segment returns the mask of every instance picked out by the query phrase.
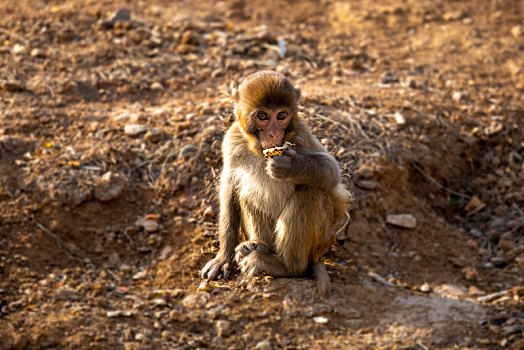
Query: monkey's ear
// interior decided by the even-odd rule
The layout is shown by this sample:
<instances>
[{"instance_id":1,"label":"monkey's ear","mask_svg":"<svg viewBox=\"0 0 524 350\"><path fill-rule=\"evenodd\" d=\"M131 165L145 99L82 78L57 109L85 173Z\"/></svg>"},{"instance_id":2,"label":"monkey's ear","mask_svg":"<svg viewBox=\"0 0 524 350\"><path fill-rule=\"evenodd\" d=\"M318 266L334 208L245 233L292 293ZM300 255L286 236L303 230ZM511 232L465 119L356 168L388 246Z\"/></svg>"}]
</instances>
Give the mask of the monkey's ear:
<instances>
[{"instance_id":1,"label":"monkey's ear","mask_svg":"<svg viewBox=\"0 0 524 350\"><path fill-rule=\"evenodd\" d=\"M301 98L301 90L299 88L298 84L294 86L294 92L296 97L297 103Z\"/></svg>"},{"instance_id":2,"label":"monkey's ear","mask_svg":"<svg viewBox=\"0 0 524 350\"><path fill-rule=\"evenodd\" d=\"M240 99L239 91L237 89L233 88L231 92L232 97L235 102L238 103Z\"/></svg>"}]
</instances>

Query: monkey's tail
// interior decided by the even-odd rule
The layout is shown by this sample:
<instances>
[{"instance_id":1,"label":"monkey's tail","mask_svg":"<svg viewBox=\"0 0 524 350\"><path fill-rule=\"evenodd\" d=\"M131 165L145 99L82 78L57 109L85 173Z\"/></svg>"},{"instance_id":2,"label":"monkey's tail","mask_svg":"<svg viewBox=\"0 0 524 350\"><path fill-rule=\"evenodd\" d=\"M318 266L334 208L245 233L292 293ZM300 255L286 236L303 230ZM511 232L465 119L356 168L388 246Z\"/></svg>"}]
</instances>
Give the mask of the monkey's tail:
<instances>
[{"instance_id":1,"label":"monkey's tail","mask_svg":"<svg viewBox=\"0 0 524 350\"><path fill-rule=\"evenodd\" d=\"M320 294L324 296L328 296L332 288L331 280L323 262L323 258L321 258L320 261L316 262L314 266L314 272L317 290Z\"/></svg>"}]
</instances>

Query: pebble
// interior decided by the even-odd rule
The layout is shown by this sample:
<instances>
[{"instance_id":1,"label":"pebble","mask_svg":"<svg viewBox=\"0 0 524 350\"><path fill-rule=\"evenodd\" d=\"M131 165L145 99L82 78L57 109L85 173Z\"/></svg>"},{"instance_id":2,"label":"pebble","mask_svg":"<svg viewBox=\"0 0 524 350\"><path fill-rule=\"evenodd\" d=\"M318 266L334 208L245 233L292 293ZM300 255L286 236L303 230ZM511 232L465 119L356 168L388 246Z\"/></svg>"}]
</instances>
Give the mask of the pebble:
<instances>
[{"instance_id":1,"label":"pebble","mask_svg":"<svg viewBox=\"0 0 524 350\"><path fill-rule=\"evenodd\" d=\"M188 320L188 316L180 311L176 309L175 309L171 311L170 312L168 318L170 322L185 322Z\"/></svg>"},{"instance_id":2,"label":"pebble","mask_svg":"<svg viewBox=\"0 0 524 350\"><path fill-rule=\"evenodd\" d=\"M515 25L517 26L512 27L511 32L512 35L516 38L520 37L524 35L524 26L519 25Z\"/></svg>"},{"instance_id":3,"label":"pebble","mask_svg":"<svg viewBox=\"0 0 524 350\"><path fill-rule=\"evenodd\" d=\"M205 209L204 214L204 218L208 220L212 220L215 216L215 213L212 207L210 206L209 206Z\"/></svg>"},{"instance_id":4,"label":"pebble","mask_svg":"<svg viewBox=\"0 0 524 350\"><path fill-rule=\"evenodd\" d=\"M106 315L106 316L110 318L125 317L132 317L133 315L133 311L126 311L120 310L116 310L114 311L108 311Z\"/></svg>"},{"instance_id":5,"label":"pebble","mask_svg":"<svg viewBox=\"0 0 524 350\"><path fill-rule=\"evenodd\" d=\"M462 270L463 276L464 274L465 279L471 282L476 281L478 278L478 272L475 268L471 267L467 267Z\"/></svg>"},{"instance_id":6,"label":"pebble","mask_svg":"<svg viewBox=\"0 0 524 350\"><path fill-rule=\"evenodd\" d=\"M154 128L153 128L146 133L144 137L146 140L151 142L156 143L163 140L165 138L165 134L162 130Z\"/></svg>"},{"instance_id":7,"label":"pebble","mask_svg":"<svg viewBox=\"0 0 524 350\"><path fill-rule=\"evenodd\" d=\"M30 53L30 56L33 57L40 58L44 58L46 55L44 50L37 48L33 48Z\"/></svg>"},{"instance_id":8,"label":"pebble","mask_svg":"<svg viewBox=\"0 0 524 350\"><path fill-rule=\"evenodd\" d=\"M115 199L120 196L125 187L127 182L121 175L111 172L107 172L97 180L94 190L94 195L96 199L102 202L108 202Z\"/></svg>"},{"instance_id":9,"label":"pebble","mask_svg":"<svg viewBox=\"0 0 524 350\"><path fill-rule=\"evenodd\" d=\"M12 52L13 50L13 54L18 55L24 54L27 49L25 46L19 44L15 44L13 47Z\"/></svg>"},{"instance_id":10,"label":"pebble","mask_svg":"<svg viewBox=\"0 0 524 350\"><path fill-rule=\"evenodd\" d=\"M141 227L147 232L151 233L155 232L159 230L159 225L157 221L155 220L142 218L142 219L137 220L135 223L136 226Z\"/></svg>"},{"instance_id":11,"label":"pebble","mask_svg":"<svg viewBox=\"0 0 524 350\"><path fill-rule=\"evenodd\" d=\"M130 21L131 19L131 14L129 9L125 8L120 8L114 13L113 14L109 20L110 22L114 23L119 22L123 22Z\"/></svg>"},{"instance_id":12,"label":"pebble","mask_svg":"<svg viewBox=\"0 0 524 350\"><path fill-rule=\"evenodd\" d=\"M260 350L272 350L271 342L270 341L266 339L256 344L255 349Z\"/></svg>"},{"instance_id":13,"label":"pebble","mask_svg":"<svg viewBox=\"0 0 524 350\"><path fill-rule=\"evenodd\" d=\"M378 187L378 182L373 180L358 180L357 182L356 180L356 185L360 188L370 190L372 190Z\"/></svg>"},{"instance_id":14,"label":"pebble","mask_svg":"<svg viewBox=\"0 0 524 350\"><path fill-rule=\"evenodd\" d=\"M188 309L200 309L204 307L207 302L209 298L207 294L199 293L193 293L195 294L190 294L185 297L182 299L181 304Z\"/></svg>"},{"instance_id":15,"label":"pebble","mask_svg":"<svg viewBox=\"0 0 524 350\"><path fill-rule=\"evenodd\" d=\"M232 330L231 323L231 322L223 320L219 320L215 322L215 328L217 332L217 335L221 337L226 337L230 335Z\"/></svg>"},{"instance_id":16,"label":"pebble","mask_svg":"<svg viewBox=\"0 0 524 350\"><path fill-rule=\"evenodd\" d=\"M428 283L424 283L420 288L420 291L425 292L423 293L428 293L431 289Z\"/></svg>"},{"instance_id":17,"label":"pebble","mask_svg":"<svg viewBox=\"0 0 524 350\"><path fill-rule=\"evenodd\" d=\"M143 271L140 271L133 275L132 279L134 280L138 280L146 277L147 275L147 271L145 270L141 270Z\"/></svg>"},{"instance_id":18,"label":"pebble","mask_svg":"<svg viewBox=\"0 0 524 350\"><path fill-rule=\"evenodd\" d=\"M416 219L413 215L409 214L400 214L396 215L387 215L386 218L386 223L397 226L405 228L415 228L417 224L417 220Z\"/></svg>"},{"instance_id":19,"label":"pebble","mask_svg":"<svg viewBox=\"0 0 524 350\"><path fill-rule=\"evenodd\" d=\"M139 124L127 124L126 126L125 124L124 130L125 134L131 136L137 136L142 133L147 131L147 130L146 126Z\"/></svg>"},{"instance_id":20,"label":"pebble","mask_svg":"<svg viewBox=\"0 0 524 350\"><path fill-rule=\"evenodd\" d=\"M400 82L398 76L394 73L390 72L386 72L382 74L380 80L382 84L388 84Z\"/></svg>"},{"instance_id":21,"label":"pebble","mask_svg":"<svg viewBox=\"0 0 524 350\"><path fill-rule=\"evenodd\" d=\"M159 260L164 260L169 257L173 250L173 249L170 245L164 247L158 257Z\"/></svg>"},{"instance_id":22,"label":"pebble","mask_svg":"<svg viewBox=\"0 0 524 350\"><path fill-rule=\"evenodd\" d=\"M314 317L313 320L315 323L320 324L325 324L329 321L328 320L326 317L318 316L319 317Z\"/></svg>"}]
</instances>

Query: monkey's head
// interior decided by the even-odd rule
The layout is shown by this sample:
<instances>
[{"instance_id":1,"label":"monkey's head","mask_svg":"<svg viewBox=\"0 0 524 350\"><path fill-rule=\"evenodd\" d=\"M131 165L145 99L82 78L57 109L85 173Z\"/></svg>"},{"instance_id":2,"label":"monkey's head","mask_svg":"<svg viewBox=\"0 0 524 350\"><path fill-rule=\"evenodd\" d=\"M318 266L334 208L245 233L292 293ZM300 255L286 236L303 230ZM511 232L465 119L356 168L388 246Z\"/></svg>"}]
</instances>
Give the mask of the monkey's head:
<instances>
[{"instance_id":1,"label":"monkey's head","mask_svg":"<svg viewBox=\"0 0 524 350\"><path fill-rule=\"evenodd\" d=\"M236 104L236 117L248 138L252 150L261 154L262 150L283 145L293 133L297 116L297 105L300 98L300 89L294 87L284 75L271 71L260 71L246 77L240 85L238 90L233 90L233 98Z\"/></svg>"}]
</instances>

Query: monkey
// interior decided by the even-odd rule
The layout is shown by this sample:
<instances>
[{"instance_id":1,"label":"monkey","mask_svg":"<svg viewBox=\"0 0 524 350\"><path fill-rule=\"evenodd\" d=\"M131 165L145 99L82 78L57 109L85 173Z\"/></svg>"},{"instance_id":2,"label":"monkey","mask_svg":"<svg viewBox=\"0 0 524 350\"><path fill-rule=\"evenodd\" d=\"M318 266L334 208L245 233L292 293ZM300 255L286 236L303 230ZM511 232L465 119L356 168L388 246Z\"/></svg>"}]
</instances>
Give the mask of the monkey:
<instances>
[{"instance_id":1,"label":"monkey","mask_svg":"<svg viewBox=\"0 0 524 350\"><path fill-rule=\"evenodd\" d=\"M272 71L260 71L247 76L232 94L235 105L235 120L225 134L222 145L223 167L219 187L219 253L205 265L201 273L202 278L215 279L219 277L228 278L235 262L243 274L250 278L264 274L275 277L302 277L312 266L318 291L326 296L331 288L331 282L321 257L329 250L335 239L332 229L339 219L348 209L349 194L341 183L341 173L338 163L310 131L308 125L298 114L298 104L302 92L282 74ZM266 152L270 157L264 157L264 151L274 147L278 152ZM246 240L239 243L240 232Z\"/></svg>"}]
</instances>

